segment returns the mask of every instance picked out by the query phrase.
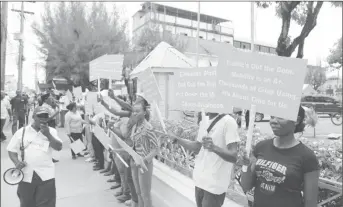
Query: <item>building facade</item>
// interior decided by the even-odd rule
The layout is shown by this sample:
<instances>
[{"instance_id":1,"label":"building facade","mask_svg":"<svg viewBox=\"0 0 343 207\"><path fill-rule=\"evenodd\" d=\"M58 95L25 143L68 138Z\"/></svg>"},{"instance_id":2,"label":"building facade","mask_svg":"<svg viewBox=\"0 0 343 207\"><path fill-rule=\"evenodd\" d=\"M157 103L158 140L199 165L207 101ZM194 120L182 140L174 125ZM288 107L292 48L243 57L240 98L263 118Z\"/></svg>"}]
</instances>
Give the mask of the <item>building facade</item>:
<instances>
[{"instance_id":1,"label":"building facade","mask_svg":"<svg viewBox=\"0 0 343 207\"><path fill-rule=\"evenodd\" d=\"M194 45L197 37L197 13L195 12L185 10L159 4L150 2L142 3L142 8L133 15L133 37L139 37L142 31L146 28L150 28L160 32L168 33L182 37L182 39L187 40L187 45ZM222 47L217 44L219 43L224 44L232 44L234 47L246 50L251 50L251 45L250 40L246 40L234 36L234 28L231 20L225 19L203 14L200 14L200 25L199 30L200 46L204 51L199 51L201 58L212 60L217 58L219 54L208 52L214 47ZM271 54L277 54L274 46L258 42L255 42L255 51ZM185 54L193 59L196 52L192 49L186 48ZM188 43L189 41L194 43Z\"/></svg>"}]
</instances>

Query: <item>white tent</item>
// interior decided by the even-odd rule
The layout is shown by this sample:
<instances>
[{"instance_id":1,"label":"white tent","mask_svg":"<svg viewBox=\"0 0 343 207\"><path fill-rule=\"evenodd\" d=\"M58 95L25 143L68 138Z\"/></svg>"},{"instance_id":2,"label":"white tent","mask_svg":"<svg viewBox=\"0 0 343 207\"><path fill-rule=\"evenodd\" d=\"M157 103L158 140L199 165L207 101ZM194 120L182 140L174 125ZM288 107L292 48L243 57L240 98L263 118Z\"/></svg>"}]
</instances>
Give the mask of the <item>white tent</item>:
<instances>
[{"instance_id":1,"label":"white tent","mask_svg":"<svg viewBox=\"0 0 343 207\"><path fill-rule=\"evenodd\" d=\"M317 94L317 91L315 90L314 89L311 85L307 84L304 84L303 87L302 91L302 95L312 95Z\"/></svg>"},{"instance_id":2,"label":"white tent","mask_svg":"<svg viewBox=\"0 0 343 207\"><path fill-rule=\"evenodd\" d=\"M173 47L167 43L165 42L160 42L154 49L154 50L149 53L142 61L131 73L131 77L136 77L137 74L145 70L150 67L151 68L190 68L194 67L194 65L193 61Z\"/></svg>"},{"instance_id":3,"label":"white tent","mask_svg":"<svg viewBox=\"0 0 343 207\"><path fill-rule=\"evenodd\" d=\"M326 73L326 76L327 80L332 79L337 79L338 76L338 79L342 80L342 67L338 68L340 69L333 69L329 72Z\"/></svg>"}]
</instances>

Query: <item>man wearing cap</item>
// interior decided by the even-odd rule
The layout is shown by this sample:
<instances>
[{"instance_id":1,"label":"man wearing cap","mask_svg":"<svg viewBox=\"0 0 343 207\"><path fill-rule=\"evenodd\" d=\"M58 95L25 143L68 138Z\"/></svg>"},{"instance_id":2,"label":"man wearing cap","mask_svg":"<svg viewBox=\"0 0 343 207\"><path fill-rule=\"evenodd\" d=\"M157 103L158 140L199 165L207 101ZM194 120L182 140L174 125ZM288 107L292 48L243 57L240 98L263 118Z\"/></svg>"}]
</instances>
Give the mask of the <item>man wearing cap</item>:
<instances>
[{"instance_id":1,"label":"man wearing cap","mask_svg":"<svg viewBox=\"0 0 343 207\"><path fill-rule=\"evenodd\" d=\"M8 121L11 121L11 107L8 101L5 97L6 96L5 92L1 91L1 138L0 136L1 142L7 139L6 138L6 137L4 133L3 134L3 129L5 125L7 119L9 116L10 120Z\"/></svg>"},{"instance_id":2,"label":"man wearing cap","mask_svg":"<svg viewBox=\"0 0 343 207\"><path fill-rule=\"evenodd\" d=\"M17 131L17 127L20 128L25 124L25 119L27 112L27 107L28 101L26 97L22 96L21 91L17 90L16 92L16 96L15 97L11 99L10 103L12 107L11 106L13 118L12 133L13 134ZM19 126L17 126L17 121L19 121Z\"/></svg>"},{"instance_id":3,"label":"man wearing cap","mask_svg":"<svg viewBox=\"0 0 343 207\"><path fill-rule=\"evenodd\" d=\"M62 142L58 136L57 132L54 128L48 127L47 122L49 118L49 111L45 108L40 106L35 109L33 113L33 123L20 129L14 134L7 147L7 149L10 158L16 167L17 168L22 170L24 174L23 181L18 184L17 194L19 198L21 207L34 207L38 206L43 207L56 207L56 201L55 170L55 166L52 160L52 154L53 150L58 151L62 150ZM24 153L24 160L19 159L18 155Z\"/></svg>"}]
</instances>

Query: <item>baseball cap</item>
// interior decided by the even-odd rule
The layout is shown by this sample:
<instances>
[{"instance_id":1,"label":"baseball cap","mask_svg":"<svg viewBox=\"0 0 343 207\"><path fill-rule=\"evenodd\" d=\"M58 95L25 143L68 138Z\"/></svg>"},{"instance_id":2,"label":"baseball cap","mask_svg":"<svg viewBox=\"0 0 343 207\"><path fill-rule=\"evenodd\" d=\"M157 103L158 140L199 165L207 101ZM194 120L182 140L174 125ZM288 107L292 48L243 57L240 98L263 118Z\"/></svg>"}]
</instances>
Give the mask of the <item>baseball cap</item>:
<instances>
[{"instance_id":1,"label":"baseball cap","mask_svg":"<svg viewBox=\"0 0 343 207\"><path fill-rule=\"evenodd\" d=\"M48 114L49 116L49 111L46 107L40 106L39 106L35 108L33 114L34 115Z\"/></svg>"}]
</instances>

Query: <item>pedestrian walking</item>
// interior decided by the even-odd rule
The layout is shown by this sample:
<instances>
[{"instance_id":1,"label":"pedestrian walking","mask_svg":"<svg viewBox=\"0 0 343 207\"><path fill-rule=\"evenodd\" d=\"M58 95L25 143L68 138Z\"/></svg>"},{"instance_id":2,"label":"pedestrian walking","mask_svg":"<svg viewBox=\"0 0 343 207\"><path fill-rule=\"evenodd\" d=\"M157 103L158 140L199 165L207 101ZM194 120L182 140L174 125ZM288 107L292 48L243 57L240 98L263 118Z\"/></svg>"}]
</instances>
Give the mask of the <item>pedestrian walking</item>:
<instances>
[{"instance_id":1,"label":"pedestrian walking","mask_svg":"<svg viewBox=\"0 0 343 207\"><path fill-rule=\"evenodd\" d=\"M27 107L28 101L26 97L22 96L22 95L21 91L17 90L16 92L16 96L13 98L12 98L10 102L12 111L13 119L12 130L12 134L13 134L20 128L25 124L25 118L27 114ZM19 127L18 125L19 122Z\"/></svg>"},{"instance_id":2,"label":"pedestrian walking","mask_svg":"<svg viewBox=\"0 0 343 207\"><path fill-rule=\"evenodd\" d=\"M16 167L17 168L22 170L24 175L23 181L18 184L17 194L19 198L21 207L55 207L56 205L55 165L52 161L52 150L59 151L62 149L62 142L58 136L57 132L54 128L48 127L47 123L49 116L49 111L43 107L37 107L33 113L33 118L34 122L30 125L22 128L15 133L7 146L7 150L10 158ZM18 156L19 154L25 157L22 161Z\"/></svg>"},{"instance_id":3,"label":"pedestrian walking","mask_svg":"<svg viewBox=\"0 0 343 207\"><path fill-rule=\"evenodd\" d=\"M6 140L7 139L4 133L3 134L3 130L7 120L12 121L11 107L9 102L8 101L5 97L6 96L5 92L1 91L1 138L0 136L1 142Z\"/></svg>"},{"instance_id":4,"label":"pedestrian walking","mask_svg":"<svg viewBox=\"0 0 343 207\"><path fill-rule=\"evenodd\" d=\"M89 123L83 120L80 114L77 110L77 108L76 103L70 103L67 107L67 108L69 111L65 116L65 122L64 127L65 125L66 132L71 141L77 141L79 138L82 142L83 140L82 132L83 128L83 124L89 124ZM76 159L76 155L71 149L72 159ZM77 156L82 157L84 156L79 153L78 152Z\"/></svg>"}]
</instances>

